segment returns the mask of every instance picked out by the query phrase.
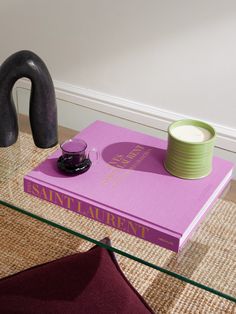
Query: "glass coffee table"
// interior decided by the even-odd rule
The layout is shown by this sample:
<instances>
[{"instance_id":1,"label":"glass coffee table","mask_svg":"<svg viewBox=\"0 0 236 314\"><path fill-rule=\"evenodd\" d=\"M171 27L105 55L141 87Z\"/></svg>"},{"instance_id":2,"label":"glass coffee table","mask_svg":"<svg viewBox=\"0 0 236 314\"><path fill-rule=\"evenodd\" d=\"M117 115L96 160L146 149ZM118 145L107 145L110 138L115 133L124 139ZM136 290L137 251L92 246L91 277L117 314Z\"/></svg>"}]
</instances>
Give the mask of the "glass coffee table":
<instances>
[{"instance_id":1,"label":"glass coffee table","mask_svg":"<svg viewBox=\"0 0 236 314\"><path fill-rule=\"evenodd\" d=\"M165 249L110 227L29 195L23 191L23 176L42 161L58 147L44 150L34 146L31 134L27 133L23 117L23 122L18 141L9 148L0 148L0 203L12 209L67 232L88 241L99 245L180 280L193 285L236 303L236 202L229 200L230 186L227 187L224 193L209 213L182 250L178 254ZM78 131L63 128L59 128L59 141L61 142L75 135ZM99 241L108 235L113 246L109 247Z\"/></svg>"}]
</instances>

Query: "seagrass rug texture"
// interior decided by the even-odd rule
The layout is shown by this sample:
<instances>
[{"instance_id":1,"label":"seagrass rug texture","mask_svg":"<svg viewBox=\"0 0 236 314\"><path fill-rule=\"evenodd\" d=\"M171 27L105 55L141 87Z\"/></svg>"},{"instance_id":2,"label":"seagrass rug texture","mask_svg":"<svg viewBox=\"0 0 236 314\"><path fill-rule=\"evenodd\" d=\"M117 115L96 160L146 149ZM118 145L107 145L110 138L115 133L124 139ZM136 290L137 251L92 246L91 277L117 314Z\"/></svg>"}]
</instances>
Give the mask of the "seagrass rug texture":
<instances>
[{"instance_id":1,"label":"seagrass rug texture","mask_svg":"<svg viewBox=\"0 0 236 314\"><path fill-rule=\"evenodd\" d=\"M0 237L1 241L0 246L1 251L0 260L0 277L2 278L33 266L47 262L77 252L86 250L93 245L77 237L43 223L19 213L14 210L4 206L0 206ZM234 303L173 278L125 257L121 256L117 254L118 261L122 269L127 277L133 285L146 300L156 313L236 313L236 306Z\"/></svg>"}]
</instances>

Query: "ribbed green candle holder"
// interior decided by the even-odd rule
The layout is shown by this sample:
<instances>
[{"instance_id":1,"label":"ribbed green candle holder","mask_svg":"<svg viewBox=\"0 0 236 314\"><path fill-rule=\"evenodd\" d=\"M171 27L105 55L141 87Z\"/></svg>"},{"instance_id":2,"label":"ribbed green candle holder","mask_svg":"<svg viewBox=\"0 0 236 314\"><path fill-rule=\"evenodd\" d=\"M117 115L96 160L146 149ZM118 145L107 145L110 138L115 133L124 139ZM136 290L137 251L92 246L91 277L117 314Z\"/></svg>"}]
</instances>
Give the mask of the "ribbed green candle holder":
<instances>
[{"instance_id":1,"label":"ribbed green candle holder","mask_svg":"<svg viewBox=\"0 0 236 314\"><path fill-rule=\"evenodd\" d=\"M211 173L212 169L212 164L213 152L216 135L214 128L208 124L204 122L195 120L186 119L177 121L171 124L168 129L168 145L166 158L164 162L165 167L168 172L175 176L186 179L197 179L202 178L207 176ZM193 135L193 141L191 141L191 134L183 134L180 137L177 132L182 126L193 126L196 131L195 138ZM197 136L200 134L203 138L198 140ZM204 131L207 135L207 139L204 139ZM187 130L192 129L187 127L184 128Z\"/></svg>"}]
</instances>

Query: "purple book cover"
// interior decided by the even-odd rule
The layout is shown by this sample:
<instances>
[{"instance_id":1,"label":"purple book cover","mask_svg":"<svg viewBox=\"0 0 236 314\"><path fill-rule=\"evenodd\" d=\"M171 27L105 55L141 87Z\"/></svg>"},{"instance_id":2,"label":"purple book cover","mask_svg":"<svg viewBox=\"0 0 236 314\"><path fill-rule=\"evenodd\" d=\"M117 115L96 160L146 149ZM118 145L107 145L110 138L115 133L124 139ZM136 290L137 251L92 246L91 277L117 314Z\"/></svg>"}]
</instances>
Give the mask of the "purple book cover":
<instances>
[{"instance_id":1,"label":"purple book cover","mask_svg":"<svg viewBox=\"0 0 236 314\"><path fill-rule=\"evenodd\" d=\"M100 121L96 121L76 136L87 142L89 150L95 149L99 151L99 161L94 161L89 171L81 175L75 176L68 176L58 171L56 162L61 153L61 149L59 149L28 174L24 177L24 190L29 193L121 230L177 252L186 240L191 232L204 215L206 211L224 188L230 179L232 174L233 164L218 157L214 157L212 173L208 177L197 180L184 180L171 175L162 167L166 152L167 142L152 136L147 135Z\"/></svg>"}]
</instances>

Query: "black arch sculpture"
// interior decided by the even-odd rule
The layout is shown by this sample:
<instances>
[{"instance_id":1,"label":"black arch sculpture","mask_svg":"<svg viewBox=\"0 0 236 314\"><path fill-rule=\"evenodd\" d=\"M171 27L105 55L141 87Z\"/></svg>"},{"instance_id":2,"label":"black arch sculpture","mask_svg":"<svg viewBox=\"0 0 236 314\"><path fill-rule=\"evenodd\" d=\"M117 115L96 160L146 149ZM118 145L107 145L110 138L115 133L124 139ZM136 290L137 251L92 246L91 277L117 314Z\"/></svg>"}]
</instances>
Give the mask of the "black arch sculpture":
<instances>
[{"instance_id":1,"label":"black arch sculpture","mask_svg":"<svg viewBox=\"0 0 236 314\"><path fill-rule=\"evenodd\" d=\"M44 62L34 53L30 51L24 50L15 53L6 59L0 67L0 147L7 147L15 143L18 137L18 121L16 109L12 95L12 89L16 81L20 78L25 77L30 79L32 85L31 90L29 115L32 133L35 145L41 148L47 148L52 147L57 144L58 140L57 123L57 108L53 83L48 70Z\"/></svg>"}]
</instances>

